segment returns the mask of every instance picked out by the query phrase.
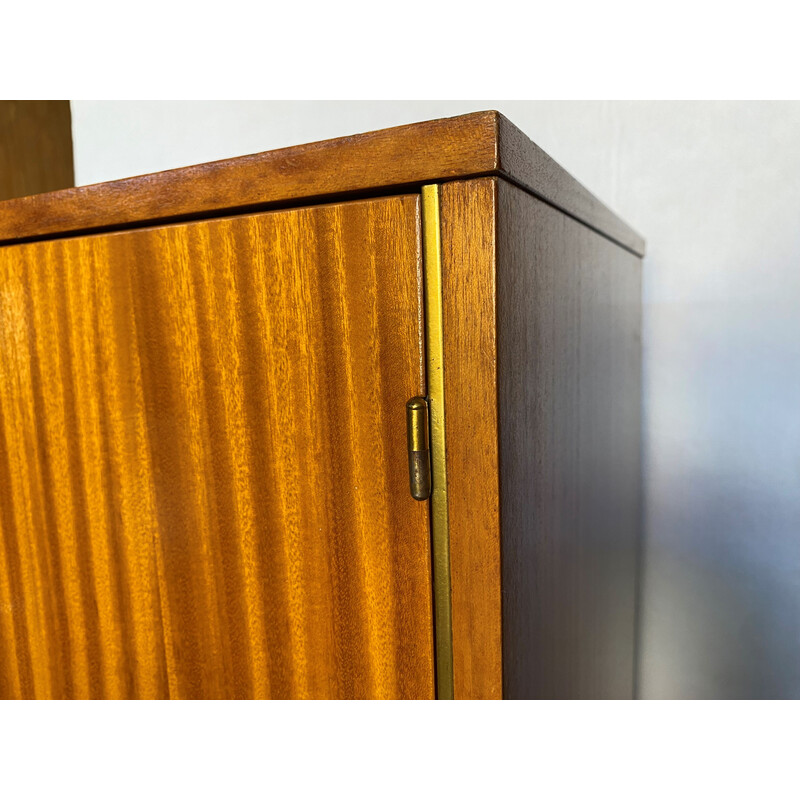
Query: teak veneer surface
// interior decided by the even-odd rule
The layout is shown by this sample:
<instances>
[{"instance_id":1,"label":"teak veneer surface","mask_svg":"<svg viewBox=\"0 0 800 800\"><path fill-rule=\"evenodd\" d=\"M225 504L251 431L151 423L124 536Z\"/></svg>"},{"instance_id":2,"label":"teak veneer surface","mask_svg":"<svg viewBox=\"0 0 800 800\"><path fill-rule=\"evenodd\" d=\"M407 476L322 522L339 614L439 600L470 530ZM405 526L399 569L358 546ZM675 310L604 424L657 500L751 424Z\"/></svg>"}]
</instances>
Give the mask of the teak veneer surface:
<instances>
[{"instance_id":1,"label":"teak veneer surface","mask_svg":"<svg viewBox=\"0 0 800 800\"><path fill-rule=\"evenodd\" d=\"M408 489L405 401L425 392L422 340L419 198L395 197L0 248L0 671L1 697L433 697L434 679L428 504L413 501Z\"/></svg>"},{"instance_id":2,"label":"teak veneer surface","mask_svg":"<svg viewBox=\"0 0 800 800\"><path fill-rule=\"evenodd\" d=\"M502 115L486 111L293 147L242 157L0 203L0 242L146 224L161 221L240 212L267 205L333 198L346 194L400 191L422 184L485 175L503 176L634 252L643 255L644 241Z\"/></svg>"}]
</instances>

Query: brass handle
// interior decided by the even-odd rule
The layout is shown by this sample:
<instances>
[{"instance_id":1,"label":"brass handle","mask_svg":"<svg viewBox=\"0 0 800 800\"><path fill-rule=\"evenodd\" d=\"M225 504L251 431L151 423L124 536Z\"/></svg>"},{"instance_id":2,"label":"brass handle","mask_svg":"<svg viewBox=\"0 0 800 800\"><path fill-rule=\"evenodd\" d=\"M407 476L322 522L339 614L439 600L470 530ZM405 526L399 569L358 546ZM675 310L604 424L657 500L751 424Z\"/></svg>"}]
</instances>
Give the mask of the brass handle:
<instances>
[{"instance_id":1,"label":"brass handle","mask_svg":"<svg viewBox=\"0 0 800 800\"><path fill-rule=\"evenodd\" d=\"M414 397L407 402L406 408L410 487L411 495L417 500L423 501L429 499L431 492L431 473L429 443L428 403L424 397Z\"/></svg>"}]
</instances>

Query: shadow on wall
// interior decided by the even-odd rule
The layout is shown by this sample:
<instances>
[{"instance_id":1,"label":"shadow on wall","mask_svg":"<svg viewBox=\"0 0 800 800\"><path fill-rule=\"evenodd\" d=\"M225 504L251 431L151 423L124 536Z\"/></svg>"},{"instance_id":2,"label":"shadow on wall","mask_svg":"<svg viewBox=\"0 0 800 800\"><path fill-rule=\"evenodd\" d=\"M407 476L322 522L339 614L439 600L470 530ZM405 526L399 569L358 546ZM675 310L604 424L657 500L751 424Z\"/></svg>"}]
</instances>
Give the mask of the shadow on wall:
<instances>
[{"instance_id":1,"label":"shadow on wall","mask_svg":"<svg viewBox=\"0 0 800 800\"><path fill-rule=\"evenodd\" d=\"M797 331L800 306L787 296L786 301L695 305L658 309L658 323L673 332L650 332L660 340L672 342L664 363L649 368L663 371L658 402L650 403L647 426L653 432L645 459L649 463L640 673L643 697L661 698L800 698L800 423L797 404L800 397L800 338Z\"/></svg>"}]
</instances>

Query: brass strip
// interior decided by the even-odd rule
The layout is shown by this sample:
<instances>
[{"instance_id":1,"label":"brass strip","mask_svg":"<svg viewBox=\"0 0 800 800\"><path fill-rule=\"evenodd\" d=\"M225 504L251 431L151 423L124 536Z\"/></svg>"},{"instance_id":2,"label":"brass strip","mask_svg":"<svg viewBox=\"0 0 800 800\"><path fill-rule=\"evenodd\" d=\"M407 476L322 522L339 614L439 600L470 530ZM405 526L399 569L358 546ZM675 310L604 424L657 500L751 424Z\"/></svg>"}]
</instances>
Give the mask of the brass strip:
<instances>
[{"instance_id":1,"label":"brass strip","mask_svg":"<svg viewBox=\"0 0 800 800\"><path fill-rule=\"evenodd\" d=\"M432 464L431 520L433 560L433 582L437 693L437 699L453 699L454 695L448 505L446 462L442 279L440 204L438 184L422 186L422 226L425 297L427 377L430 418L430 449Z\"/></svg>"}]
</instances>

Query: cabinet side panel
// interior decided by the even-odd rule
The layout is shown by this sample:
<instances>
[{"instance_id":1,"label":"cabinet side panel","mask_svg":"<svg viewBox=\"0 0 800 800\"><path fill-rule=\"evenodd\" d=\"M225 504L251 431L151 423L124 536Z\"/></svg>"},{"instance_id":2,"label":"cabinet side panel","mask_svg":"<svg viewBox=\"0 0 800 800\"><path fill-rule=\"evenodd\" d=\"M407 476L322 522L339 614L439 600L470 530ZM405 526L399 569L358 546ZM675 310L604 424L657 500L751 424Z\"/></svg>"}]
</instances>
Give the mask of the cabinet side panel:
<instances>
[{"instance_id":1,"label":"cabinet side panel","mask_svg":"<svg viewBox=\"0 0 800 800\"><path fill-rule=\"evenodd\" d=\"M504 695L514 698L630 698L633 693L636 571L640 518L641 260L576 221L502 180L498 188L498 334L503 595Z\"/></svg>"},{"instance_id":2,"label":"cabinet side panel","mask_svg":"<svg viewBox=\"0 0 800 800\"><path fill-rule=\"evenodd\" d=\"M448 495L451 568L454 678L455 699L501 698L502 694L501 612L496 359L495 287L495 257L496 179L490 178L444 184L441 193L445 387L447 430Z\"/></svg>"}]
</instances>

